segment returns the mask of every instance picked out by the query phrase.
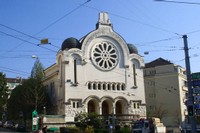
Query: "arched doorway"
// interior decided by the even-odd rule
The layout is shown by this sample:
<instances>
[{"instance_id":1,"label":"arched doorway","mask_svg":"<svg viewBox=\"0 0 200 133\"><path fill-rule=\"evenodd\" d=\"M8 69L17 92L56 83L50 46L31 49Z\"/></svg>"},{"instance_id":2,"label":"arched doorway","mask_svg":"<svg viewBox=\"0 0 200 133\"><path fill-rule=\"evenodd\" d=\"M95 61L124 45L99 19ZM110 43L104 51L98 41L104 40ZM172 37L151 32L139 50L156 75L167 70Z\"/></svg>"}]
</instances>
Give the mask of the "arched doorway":
<instances>
[{"instance_id":1,"label":"arched doorway","mask_svg":"<svg viewBox=\"0 0 200 133\"><path fill-rule=\"evenodd\" d=\"M92 100L91 99L88 103L88 113L91 113L96 112L95 106L95 102Z\"/></svg>"},{"instance_id":2,"label":"arched doorway","mask_svg":"<svg viewBox=\"0 0 200 133\"><path fill-rule=\"evenodd\" d=\"M103 101L102 106L102 115L106 115L109 114L109 105L107 101Z\"/></svg>"},{"instance_id":3,"label":"arched doorway","mask_svg":"<svg viewBox=\"0 0 200 133\"><path fill-rule=\"evenodd\" d=\"M123 112L122 107L122 103L119 101L117 101L116 106L116 114L122 114Z\"/></svg>"}]
</instances>

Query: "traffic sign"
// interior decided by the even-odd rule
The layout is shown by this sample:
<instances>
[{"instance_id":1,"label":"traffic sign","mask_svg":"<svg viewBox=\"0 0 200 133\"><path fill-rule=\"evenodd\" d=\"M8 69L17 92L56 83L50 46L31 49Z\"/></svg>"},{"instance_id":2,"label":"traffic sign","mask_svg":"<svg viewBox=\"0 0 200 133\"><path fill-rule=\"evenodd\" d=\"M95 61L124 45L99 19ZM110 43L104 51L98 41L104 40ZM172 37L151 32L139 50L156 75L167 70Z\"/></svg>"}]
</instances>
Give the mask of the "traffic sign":
<instances>
[{"instance_id":1,"label":"traffic sign","mask_svg":"<svg viewBox=\"0 0 200 133\"><path fill-rule=\"evenodd\" d=\"M196 109L200 109L200 104L195 104L194 107Z\"/></svg>"},{"instance_id":2,"label":"traffic sign","mask_svg":"<svg viewBox=\"0 0 200 133\"><path fill-rule=\"evenodd\" d=\"M193 87L200 86L200 80L194 80L190 83L193 83L191 84Z\"/></svg>"},{"instance_id":3,"label":"traffic sign","mask_svg":"<svg viewBox=\"0 0 200 133\"><path fill-rule=\"evenodd\" d=\"M196 88L193 88L193 93L196 94L200 94L200 87Z\"/></svg>"},{"instance_id":4,"label":"traffic sign","mask_svg":"<svg viewBox=\"0 0 200 133\"><path fill-rule=\"evenodd\" d=\"M191 75L191 79L200 79L200 72L196 72L198 73L192 73Z\"/></svg>"},{"instance_id":5,"label":"traffic sign","mask_svg":"<svg viewBox=\"0 0 200 133\"><path fill-rule=\"evenodd\" d=\"M38 119L37 118L33 118L33 125L37 125L38 121L37 122Z\"/></svg>"}]
</instances>

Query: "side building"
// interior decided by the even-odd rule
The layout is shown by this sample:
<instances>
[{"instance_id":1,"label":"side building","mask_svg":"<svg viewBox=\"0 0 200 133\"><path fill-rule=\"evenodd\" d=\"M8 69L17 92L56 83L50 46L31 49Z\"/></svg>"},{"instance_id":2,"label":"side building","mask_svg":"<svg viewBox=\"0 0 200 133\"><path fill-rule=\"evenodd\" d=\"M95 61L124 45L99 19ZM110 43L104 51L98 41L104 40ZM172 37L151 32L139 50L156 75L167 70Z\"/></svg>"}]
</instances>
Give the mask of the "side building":
<instances>
[{"instance_id":1,"label":"side building","mask_svg":"<svg viewBox=\"0 0 200 133\"><path fill-rule=\"evenodd\" d=\"M151 117L159 117L165 126L169 129L173 130L181 128L184 129L186 125L187 122L188 124L187 115L187 108L185 104L186 99L187 101L187 96L188 90L187 85L186 70L179 66L174 64L169 61L163 59L163 58L159 58L149 63L145 64L144 74L145 86L146 101L147 107L147 115Z\"/></svg>"},{"instance_id":2,"label":"side building","mask_svg":"<svg viewBox=\"0 0 200 133\"><path fill-rule=\"evenodd\" d=\"M124 39L117 33L113 30L113 26L110 21L107 13L99 13L99 19L96 25L96 29L83 37L79 41L75 38L71 37L63 41L61 48L57 55L56 63L51 66L44 71L45 77L43 82L48 88L54 107L53 113L59 115L64 115L64 122L73 122L76 113L83 112L92 113L90 112L95 112L101 115L121 115L127 116L131 120L139 118L146 118L146 108L143 73L144 61L142 57L138 54L138 50L134 45L126 43Z\"/></svg>"},{"instance_id":3,"label":"side building","mask_svg":"<svg viewBox=\"0 0 200 133\"><path fill-rule=\"evenodd\" d=\"M13 89L19 85L20 85L27 79L20 78L22 77L19 77L15 78L6 78L8 90L9 92L9 97L10 95L11 94Z\"/></svg>"}]
</instances>

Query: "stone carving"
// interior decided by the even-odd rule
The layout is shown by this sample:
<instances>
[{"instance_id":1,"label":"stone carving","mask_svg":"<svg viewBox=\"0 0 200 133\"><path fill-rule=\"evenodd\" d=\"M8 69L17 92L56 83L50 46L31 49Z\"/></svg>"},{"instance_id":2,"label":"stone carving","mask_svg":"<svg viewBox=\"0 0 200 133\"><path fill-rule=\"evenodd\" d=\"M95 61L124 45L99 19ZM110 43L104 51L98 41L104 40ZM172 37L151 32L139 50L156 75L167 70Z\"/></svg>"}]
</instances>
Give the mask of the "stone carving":
<instances>
[{"instance_id":1,"label":"stone carving","mask_svg":"<svg viewBox=\"0 0 200 133\"><path fill-rule=\"evenodd\" d=\"M66 105L65 108L65 113L66 117L76 117L74 116L78 113L85 112L85 107L84 106L81 108L74 108L70 105Z\"/></svg>"}]
</instances>

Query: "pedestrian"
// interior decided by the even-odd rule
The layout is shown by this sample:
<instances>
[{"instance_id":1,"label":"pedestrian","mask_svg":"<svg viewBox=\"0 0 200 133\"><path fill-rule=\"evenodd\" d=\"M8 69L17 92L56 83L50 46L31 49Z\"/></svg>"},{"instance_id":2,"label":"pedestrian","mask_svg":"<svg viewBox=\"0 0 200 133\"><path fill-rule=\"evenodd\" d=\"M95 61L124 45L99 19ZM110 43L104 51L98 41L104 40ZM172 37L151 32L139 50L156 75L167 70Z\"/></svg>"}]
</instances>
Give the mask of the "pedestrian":
<instances>
[{"instance_id":1,"label":"pedestrian","mask_svg":"<svg viewBox=\"0 0 200 133\"><path fill-rule=\"evenodd\" d=\"M42 132L45 133L47 133L47 126L46 126L42 128Z\"/></svg>"}]
</instances>

